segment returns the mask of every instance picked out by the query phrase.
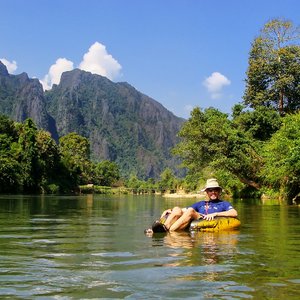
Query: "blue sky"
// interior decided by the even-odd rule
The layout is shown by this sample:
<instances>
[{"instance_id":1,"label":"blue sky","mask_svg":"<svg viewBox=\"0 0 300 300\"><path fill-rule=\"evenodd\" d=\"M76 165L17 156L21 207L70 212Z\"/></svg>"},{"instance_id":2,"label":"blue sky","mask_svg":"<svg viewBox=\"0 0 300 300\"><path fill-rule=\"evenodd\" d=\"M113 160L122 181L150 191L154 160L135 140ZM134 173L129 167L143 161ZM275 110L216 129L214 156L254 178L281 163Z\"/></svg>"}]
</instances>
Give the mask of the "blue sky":
<instances>
[{"instance_id":1,"label":"blue sky","mask_svg":"<svg viewBox=\"0 0 300 300\"><path fill-rule=\"evenodd\" d=\"M230 114L232 106L242 100L249 53L253 41L267 21L274 18L285 18L299 26L300 14L300 6L298 0L162 0L0 0L0 31L1 35L0 60L6 64L11 74L28 73L29 77L39 78L47 90L54 83L59 82L61 72L77 68L105 76L115 82L126 81L138 90L156 100L176 115L185 118L189 117L191 108L197 106L204 109L211 106Z\"/></svg>"}]
</instances>

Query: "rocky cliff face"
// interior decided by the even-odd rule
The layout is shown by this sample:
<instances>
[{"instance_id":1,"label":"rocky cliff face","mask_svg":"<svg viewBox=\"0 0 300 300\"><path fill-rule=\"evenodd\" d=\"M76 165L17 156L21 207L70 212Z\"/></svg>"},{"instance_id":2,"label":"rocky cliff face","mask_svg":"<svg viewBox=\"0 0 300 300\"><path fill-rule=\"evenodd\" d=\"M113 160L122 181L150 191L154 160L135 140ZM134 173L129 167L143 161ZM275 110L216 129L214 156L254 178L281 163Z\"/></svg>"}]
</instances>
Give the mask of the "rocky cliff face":
<instances>
[{"instance_id":1,"label":"rocky cliff face","mask_svg":"<svg viewBox=\"0 0 300 300\"><path fill-rule=\"evenodd\" d=\"M37 126L51 132L53 137L57 140L58 136L54 119L49 115L46 109L43 89L38 79L30 79L26 73L24 73L17 75L10 75L7 71L6 67L0 62L0 113L1 113L6 115L15 121L21 122L28 118L32 118L35 122Z\"/></svg>"},{"instance_id":2,"label":"rocky cliff face","mask_svg":"<svg viewBox=\"0 0 300 300\"><path fill-rule=\"evenodd\" d=\"M51 91L46 93L47 107L48 111L56 121L58 131L61 136L73 131L89 138L91 145L92 159L97 160L109 159L117 162L123 171L128 174L134 172L143 177L157 177L165 167L174 167L176 163L170 153L171 149L178 141L176 136L184 120L175 116L156 101L141 93L127 83L114 83L106 78L76 69L63 74L59 85L53 87Z\"/></svg>"},{"instance_id":3,"label":"rocky cliff face","mask_svg":"<svg viewBox=\"0 0 300 300\"><path fill-rule=\"evenodd\" d=\"M86 137L90 140L92 159L96 161L107 159L117 162L123 174L127 175L134 173L143 178L156 177L167 167L174 169L177 163L171 155L170 151L178 141L176 136L184 120L175 116L156 101L138 91L127 83L115 83L104 77L76 69L62 74L60 84L55 86L44 94L41 84L35 79L29 79L25 73L16 76L8 74L6 68L0 63L0 112L5 114L17 121L22 121L28 117L32 118L38 126L50 131L55 138L74 132Z\"/></svg>"}]
</instances>

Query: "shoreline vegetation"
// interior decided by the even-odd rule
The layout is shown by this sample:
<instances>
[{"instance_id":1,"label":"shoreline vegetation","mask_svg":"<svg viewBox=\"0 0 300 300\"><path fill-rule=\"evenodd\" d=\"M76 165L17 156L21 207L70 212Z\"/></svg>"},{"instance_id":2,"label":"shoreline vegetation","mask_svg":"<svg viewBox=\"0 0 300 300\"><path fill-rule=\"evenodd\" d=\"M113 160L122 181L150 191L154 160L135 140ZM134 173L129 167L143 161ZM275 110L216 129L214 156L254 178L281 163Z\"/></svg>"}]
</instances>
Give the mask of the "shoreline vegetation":
<instances>
[{"instance_id":1,"label":"shoreline vegetation","mask_svg":"<svg viewBox=\"0 0 300 300\"><path fill-rule=\"evenodd\" d=\"M179 192L171 193L164 193L162 196L166 198L194 198L201 199L206 197L205 193L201 192L200 193L194 192L187 192L177 191Z\"/></svg>"},{"instance_id":2,"label":"shoreline vegetation","mask_svg":"<svg viewBox=\"0 0 300 300\"><path fill-rule=\"evenodd\" d=\"M206 199L206 193L201 191L187 191L183 189L173 190L163 190L135 188L131 188L123 186L119 187L99 186L91 184L86 185L80 185L78 194L92 194L115 195L154 195L161 196L168 199L193 199L202 200ZM232 195L230 195L224 192L222 197L225 199L232 199ZM268 197L264 197L264 200L271 199Z\"/></svg>"},{"instance_id":3,"label":"shoreline vegetation","mask_svg":"<svg viewBox=\"0 0 300 300\"><path fill-rule=\"evenodd\" d=\"M184 190L180 189L176 191L169 191L171 190L163 191L157 191L153 189L139 189L124 187L119 187L99 186L91 184L79 186L79 190L78 194L92 194L115 195L148 195L161 196L167 199L196 199L197 201L206 199L206 193L201 191L196 191L188 192ZM263 202L267 201L271 201L273 198L264 194L260 197ZM228 200L233 198L233 196L226 193L224 193L222 197L223 199ZM293 204L300 205L299 198L298 201L293 201Z\"/></svg>"},{"instance_id":4,"label":"shoreline vegetation","mask_svg":"<svg viewBox=\"0 0 300 300\"><path fill-rule=\"evenodd\" d=\"M205 193L203 192L187 192L183 190L173 191L158 191L154 189L141 189L122 187L96 186L98 185L89 184L87 185L83 185L79 187L79 193L82 194L87 194L91 193L100 194L130 194L139 195L146 194L161 195L162 197L169 198L205 198Z\"/></svg>"}]
</instances>

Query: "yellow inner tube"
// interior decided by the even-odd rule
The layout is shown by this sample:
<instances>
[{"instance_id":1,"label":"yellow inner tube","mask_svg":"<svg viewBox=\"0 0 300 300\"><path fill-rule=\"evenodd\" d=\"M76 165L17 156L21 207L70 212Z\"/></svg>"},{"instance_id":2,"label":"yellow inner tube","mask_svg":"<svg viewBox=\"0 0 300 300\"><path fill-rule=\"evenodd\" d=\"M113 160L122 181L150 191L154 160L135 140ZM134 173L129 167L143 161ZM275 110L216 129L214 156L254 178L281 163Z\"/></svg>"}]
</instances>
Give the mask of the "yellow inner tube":
<instances>
[{"instance_id":1,"label":"yellow inner tube","mask_svg":"<svg viewBox=\"0 0 300 300\"><path fill-rule=\"evenodd\" d=\"M210 221L201 219L192 221L190 225L190 230L193 231L204 231L209 232L225 230L232 230L238 228L241 224L240 220L238 218L230 217L217 217Z\"/></svg>"}]
</instances>

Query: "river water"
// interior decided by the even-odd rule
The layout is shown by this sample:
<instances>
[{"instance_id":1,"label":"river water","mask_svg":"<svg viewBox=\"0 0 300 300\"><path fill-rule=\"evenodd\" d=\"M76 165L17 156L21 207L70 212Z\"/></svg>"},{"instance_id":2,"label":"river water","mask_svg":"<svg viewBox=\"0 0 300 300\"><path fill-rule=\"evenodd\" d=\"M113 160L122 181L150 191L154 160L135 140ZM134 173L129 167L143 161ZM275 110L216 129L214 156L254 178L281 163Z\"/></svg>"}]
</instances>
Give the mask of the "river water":
<instances>
[{"instance_id":1,"label":"river water","mask_svg":"<svg viewBox=\"0 0 300 300\"><path fill-rule=\"evenodd\" d=\"M0 299L205 299L300 299L300 207L280 205L275 201L263 203L259 201L232 201L239 214L242 225L240 229L232 232L206 233L196 233L182 232L149 237L143 232L164 209L177 205L184 206L193 203L194 199L168 199L157 196L113 196L95 195L73 196L2 196L0 198Z\"/></svg>"}]
</instances>

